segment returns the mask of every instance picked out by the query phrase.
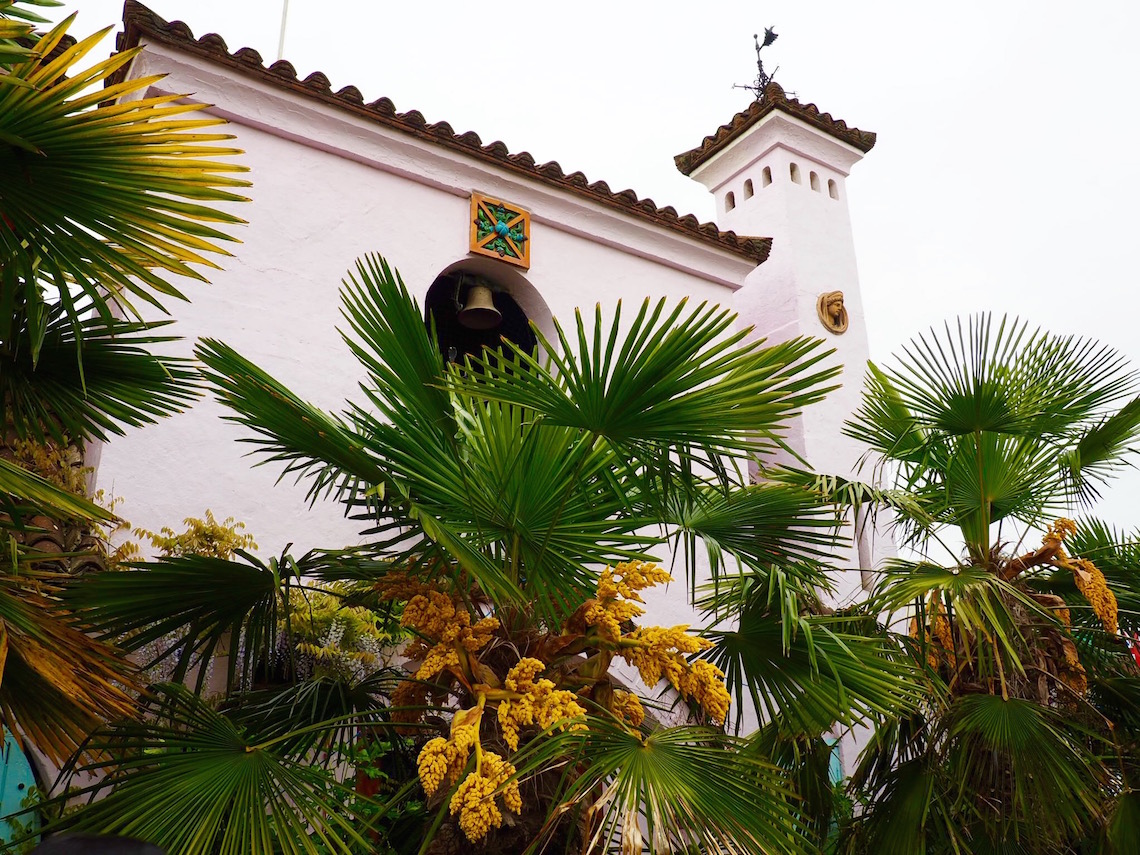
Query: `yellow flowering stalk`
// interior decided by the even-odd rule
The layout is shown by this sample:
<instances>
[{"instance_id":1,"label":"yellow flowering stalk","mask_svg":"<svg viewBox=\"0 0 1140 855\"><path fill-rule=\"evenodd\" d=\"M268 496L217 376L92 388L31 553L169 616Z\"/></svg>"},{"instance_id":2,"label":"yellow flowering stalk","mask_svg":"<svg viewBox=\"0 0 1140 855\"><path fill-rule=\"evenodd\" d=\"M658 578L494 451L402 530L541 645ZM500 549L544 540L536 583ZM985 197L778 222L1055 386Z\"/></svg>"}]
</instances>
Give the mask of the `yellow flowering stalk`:
<instances>
[{"instance_id":1,"label":"yellow flowering stalk","mask_svg":"<svg viewBox=\"0 0 1140 855\"><path fill-rule=\"evenodd\" d=\"M1069 537L1075 534L1077 529L1076 523L1072 520L1067 518L1057 518L1050 526L1043 538L1043 543L1047 545L1063 543Z\"/></svg>"},{"instance_id":2,"label":"yellow flowering stalk","mask_svg":"<svg viewBox=\"0 0 1140 855\"><path fill-rule=\"evenodd\" d=\"M1091 560L1084 559L1072 559L1069 563L1078 590L1089 603L1109 634L1115 637L1118 629L1118 605L1115 596L1108 586L1104 575Z\"/></svg>"},{"instance_id":3,"label":"yellow flowering stalk","mask_svg":"<svg viewBox=\"0 0 1140 855\"><path fill-rule=\"evenodd\" d=\"M390 706L393 708L390 713L392 721L401 724L412 724L419 721L423 715L423 710L415 708L425 706L429 693L428 688L425 684L411 680L404 680L397 685L390 698ZM412 735L418 732L418 728L408 727L397 727L396 732L405 735Z\"/></svg>"},{"instance_id":4,"label":"yellow flowering stalk","mask_svg":"<svg viewBox=\"0 0 1140 855\"><path fill-rule=\"evenodd\" d=\"M600 576L597 589L597 598L589 604L585 614L586 623L596 628L604 639L615 642L621 638L621 624L643 614L645 610L636 604L645 602L638 592L659 583L672 581L672 577L660 567L652 563L634 561L619 563L616 568L606 568Z\"/></svg>"},{"instance_id":5,"label":"yellow flowering stalk","mask_svg":"<svg viewBox=\"0 0 1140 855\"><path fill-rule=\"evenodd\" d=\"M481 753L478 769L467 776L452 797L449 810L452 816L459 814L459 826L469 840L475 842L482 840L492 828L499 828L503 821L503 814L496 802L496 792L506 808L516 813L521 813L522 803L517 781L510 780L516 772L515 767L493 752L485 751Z\"/></svg>"},{"instance_id":6,"label":"yellow flowering stalk","mask_svg":"<svg viewBox=\"0 0 1140 855\"><path fill-rule=\"evenodd\" d=\"M681 625L670 628L658 627L639 628L623 637L619 655L636 668L647 686L655 686L663 677L683 696L693 699L701 705L714 723L722 725L727 714L730 698L723 681L723 672L707 660L686 661L685 655L699 652L712 647L711 641L688 634L688 626Z\"/></svg>"},{"instance_id":7,"label":"yellow flowering stalk","mask_svg":"<svg viewBox=\"0 0 1140 855\"><path fill-rule=\"evenodd\" d=\"M533 679L547 667L540 660L525 657L511 669L505 681L506 690L519 696L499 701L498 718L503 738L513 751L518 751L520 729L534 724L543 729L558 725L561 730L585 729L585 724L581 720L587 712L577 701L577 696L572 692L557 689L552 681L545 679Z\"/></svg>"},{"instance_id":8,"label":"yellow flowering stalk","mask_svg":"<svg viewBox=\"0 0 1140 855\"><path fill-rule=\"evenodd\" d=\"M1068 637L1061 640L1063 660L1057 664L1058 679L1073 692L1079 695L1086 694L1088 687L1087 673L1080 663L1078 653L1074 643Z\"/></svg>"},{"instance_id":9,"label":"yellow flowering stalk","mask_svg":"<svg viewBox=\"0 0 1140 855\"><path fill-rule=\"evenodd\" d=\"M484 648L501 625L495 617L482 618L472 626L470 613L448 595L440 591L432 589L416 595L405 605L401 620L402 625L412 629L436 644L428 651L415 676L416 680L429 680L450 667L461 665L461 652L474 653Z\"/></svg>"},{"instance_id":10,"label":"yellow flowering stalk","mask_svg":"<svg viewBox=\"0 0 1140 855\"><path fill-rule=\"evenodd\" d=\"M634 727L638 727L644 722L645 712L640 700L636 694L619 690L614 690L611 708L613 713L626 722Z\"/></svg>"},{"instance_id":11,"label":"yellow flowering stalk","mask_svg":"<svg viewBox=\"0 0 1140 855\"><path fill-rule=\"evenodd\" d=\"M453 719L450 738L436 737L426 743L417 760L419 776L425 792L429 797L435 794L446 780L449 786L460 779L467 763L471 748L479 744L479 725L482 709L459 711Z\"/></svg>"}]
</instances>

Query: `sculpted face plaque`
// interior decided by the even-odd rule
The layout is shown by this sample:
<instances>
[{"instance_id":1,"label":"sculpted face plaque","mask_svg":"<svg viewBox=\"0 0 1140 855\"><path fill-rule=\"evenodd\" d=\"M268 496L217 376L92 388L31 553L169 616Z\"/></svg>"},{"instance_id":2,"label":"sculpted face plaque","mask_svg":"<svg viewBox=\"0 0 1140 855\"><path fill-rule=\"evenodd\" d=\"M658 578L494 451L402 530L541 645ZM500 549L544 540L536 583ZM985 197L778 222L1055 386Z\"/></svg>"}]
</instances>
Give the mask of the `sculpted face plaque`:
<instances>
[{"instance_id":1,"label":"sculpted face plaque","mask_svg":"<svg viewBox=\"0 0 1140 855\"><path fill-rule=\"evenodd\" d=\"M530 267L530 214L517 206L473 192L471 199L470 251L516 265L526 269Z\"/></svg>"},{"instance_id":2,"label":"sculpted face plaque","mask_svg":"<svg viewBox=\"0 0 1140 855\"><path fill-rule=\"evenodd\" d=\"M821 294L817 302L817 313L822 324L826 329L834 334L841 334L848 329L848 314L844 304L842 291L834 291Z\"/></svg>"}]
</instances>

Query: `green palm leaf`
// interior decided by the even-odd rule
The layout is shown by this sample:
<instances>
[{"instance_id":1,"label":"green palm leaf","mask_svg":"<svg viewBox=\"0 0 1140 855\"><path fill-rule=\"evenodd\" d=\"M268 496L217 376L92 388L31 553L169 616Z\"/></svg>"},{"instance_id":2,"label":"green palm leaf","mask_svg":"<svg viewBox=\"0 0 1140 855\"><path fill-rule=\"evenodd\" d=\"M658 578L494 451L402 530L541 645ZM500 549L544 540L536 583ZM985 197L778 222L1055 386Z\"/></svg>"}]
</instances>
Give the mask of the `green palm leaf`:
<instances>
[{"instance_id":1,"label":"green palm leaf","mask_svg":"<svg viewBox=\"0 0 1140 855\"><path fill-rule=\"evenodd\" d=\"M773 565L798 567L805 588L827 589L830 585L820 565L829 558L836 543L837 520L829 508L822 507L817 497L803 490L774 484L757 484L726 491L718 488L697 486L685 491L671 491L663 518L676 528L677 536L684 545L687 564L694 568L698 540L703 544L714 580L730 572L729 561L735 562L737 566L761 574ZM696 574L691 568L690 579Z\"/></svg>"},{"instance_id":2,"label":"green palm leaf","mask_svg":"<svg viewBox=\"0 0 1140 855\"><path fill-rule=\"evenodd\" d=\"M267 738L235 723L180 686L167 684L155 688L157 698L149 716L139 723L125 723L95 734L88 745L91 752L102 752L100 760L75 766L75 772L100 776L101 780L80 793L100 796L78 813L65 816L51 828L137 837L182 855L247 855L252 852L281 852L287 855L355 852L357 847L369 847L367 824L358 812L376 805L339 781L334 769L321 765L313 755L294 755L281 748L288 735Z\"/></svg>"},{"instance_id":3,"label":"green palm leaf","mask_svg":"<svg viewBox=\"0 0 1140 855\"><path fill-rule=\"evenodd\" d=\"M572 336L557 325L558 345L539 336L546 363L518 350L517 357L532 370L518 370L509 364L484 364L482 376L453 377L453 386L459 392L525 406L554 424L586 430L625 450L661 442L713 452L754 451L784 444L780 438L788 420L803 407L820 399L833 388L823 385L838 374L839 368L818 365L832 353L819 351L820 340L796 339L766 348L761 341L743 343L750 330L730 332L736 317L730 311L703 303L687 314L684 300L668 311L664 299L653 305L647 300L627 328L623 323L620 304L607 328L599 305L590 331L579 313Z\"/></svg>"},{"instance_id":4,"label":"green palm leaf","mask_svg":"<svg viewBox=\"0 0 1140 855\"><path fill-rule=\"evenodd\" d=\"M264 563L242 552L242 561L191 555L135 564L119 572L94 574L77 579L63 595L71 607L83 614L92 632L117 640L126 650L136 651L157 642L162 645L147 667L172 656L175 662L175 680L184 680L195 665L201 665L195 678L200 691L207 673L206 664L217 655L228 653L227 689L251 680L255 665L267 662L277 636L278 618L282 616L288 584L296 584L297 571L291 559Z\"/></svg>"},{"instance_id":5,"label":"green palm leaf","mask_svg":"<svg viewBox=\"0 0 1140 855\"><path fill-rule=\"evenodd\" d=\"M264 456L259 464L277 462L284 464L284 474L295 473L298 478L311 477L308 496L312 501L335 490L342 492L359 483L368 488L383 487L388 479L385 471L348 424L306 403L261 369L224 344L210 339L203 339L195 350L196 356L208 367L203 376L213 385L218 400L234 412L228 419L251 429L256 436L241 440L253 444Z\"/></svg>"},{"instance_id":6,"label":"green palm leaf","mask_svg":"<svg viewBox=\"0 0 1140 855\"><path fill-rule=\"evenodd\" d=\"M994 666L993 647L1005 654L1003 659L1019 672L1023 672L1022 655L1025 640L1021 623L1012 611L1016 608L1031 615L1042 625L1056 625L1058 619L1025 593L984 567L970 565L948 568L928 563L917 563L896 559L888 563L866 606L871 613L885 613L892 616L908 612L914 614L921 625L926 625L926 599L933 595L949 610L966 639L972 639L972 653L978 667L988 674ZM971 655L971 646L966 646L967 655Z\"/></svg>"},{"instance_id":7,"label":"green palm leaf","mask_svg":"<svg viewBox=\"0 0 1140 855\"><path fill-rule=\"evenodd\" d=\"M1100 497L1099 487L1121 470L1133 464L1124 455L1136 454L1136 443L1140 435L1140 398L1135 398L1116 412L1105 417L1079 437L1076 443L1062 461L1072 481L1070 490L1084 501L1090 503Z\"/></svg>"},{"instance_id":8,"label":"green palm leaf","mask_svg":"<svg viewBox=\"0 0 1140 855\"><path fill-rule=\"evenodd\" d=\"M6 521L0 530L17 523L25 514L48 513L66 518L108 522L114 519L113 514L89 501L64 490L46 479L0 457L0 512L9 516L11 522Z\"/></svg>"},{"instance_id":9,"label":"green palm leaf","mask_svg":"<svg viewBox=\"0 0 1140 855\"><path fill-rule=\"evenodd\" d=\"M107 439L109 434L122 434L125 426L138 427L180 410L197 398L197 376L186 360L155 355L147 347L176 340L173 336L155 335L167 322L131 322L90 316L74 325L59 311L52 311L40 342L38 363L33 364L27 328L14 332L15 346L0 356L0 424L8 423L18 436L30 435L41 442L48 433L59 442L65 439Z\"/></svg>"},{"instance_id":10,"label":"green palm leaf","mask_svg":"<svg viewBox=\"0 0 1140 855\"><path fill-rule=\"evenodd\" d=\"M528 852L538 852L560 816L573 809L584 810L589 836L585 852L604 852L612 840L639 852L642 845L651 853L665 853L692 846L715 852L794 855L808 850L808 843L791 807L794 796L782 772L749 751L745 742L699 727L674 727L647 734L635 733L598 717L588 717L589 729L549 735L533 741L518 759L520 779L579 755L589 761L561 792L559 806ZM646 834L641 833L640 823L645 822Z\"/></svg>"},{"instance_id":11,"label":"green palm leaf","mask_svg":"<svg viewBox=\"0 0 1140 855\"><path fill-rule=\"evenodd\" d=\"M736 629L707 631L705 635L716 644L706 656L725 673L726 685L735 697L739 725L745 704L749 702L762 721L769 722L783 735L815 737L837 725L850 725L864 718L901 715L913 709L927 697L915 669L887 639L868 633L865 619L845 616L799 618L788 634L784 615L752 606L740 612Z\"/></svg>"},{"instance_id":12,"label":"green palm leaf","mask_svg":"<svg viewBox=\"0 0 1140 855\"><path fill-rule=\"evenodd\" d=\"M105 321L113 318L112 304L132 313L134 297L158 305L157 295L181 296L162 276L168 273L203 279L190 264L213 266L206 254L226 254L217 242L233 239L212 224L237 224L243 220L216 207L216 203L246 200L232 191L249 183L226 174L245 170L217 159L239 153L231 147L214 145L231 137L205 131L223 120L186 118L205 105L181 104L179 95L154 97L103 107L98 105L149 87L157 78L143 78L97 87L133 59L141 48L125 51L82 70L75 66L104 36L102 32L72 44L63 41L74 15L40 37L28 59L10 64L8 78L28 85L0 86L0 133L8 143L0 153L0 207L5 215L0 230L0 261L5 273L0 285L0 317L8 317L23 303L33 323L31 359L36 362L42 330L34 328L45 290L55 293L73 325L83 319L74 293L83 293Z\"/></svg>"},{"instance_id":13,"label":"green palm leaf","mask_svg":"<svg viewBox=\"0 0 1140 855\"><path fill-rule=\"evenodd\" d=\"M1032 702L1015 699L1005 700L995 695L970 695L957 700L945 724L952 739L947 758L947 773L958 798L1000 804L1000 812L981 810L983 822L995 831L986 836L1001 839L1021 827L1036 838L1037 851L1045 850L1049 840L1060 841L1086 833L1099 816L1105 771L1086 743L1089 735L1074 728L1061 713Z\"/></svg>"}]
</instances>

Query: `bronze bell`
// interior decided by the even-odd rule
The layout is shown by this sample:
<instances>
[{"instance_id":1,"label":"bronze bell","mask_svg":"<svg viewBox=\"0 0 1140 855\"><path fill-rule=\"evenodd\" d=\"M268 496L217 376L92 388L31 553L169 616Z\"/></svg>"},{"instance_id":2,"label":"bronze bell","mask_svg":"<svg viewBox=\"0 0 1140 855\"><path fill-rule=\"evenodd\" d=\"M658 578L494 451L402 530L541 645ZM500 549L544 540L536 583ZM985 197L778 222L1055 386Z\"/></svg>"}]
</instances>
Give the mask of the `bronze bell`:
<instances>
[{"instance_id":1,"label":"bronze bell","mask_svg":"<svg viewBox=\"0 0 1140 855\"><path fill-rule=\"evenodd\" d=\"M479 330L487 330L499 326L502 320L501 312L494 305L492 292L490 288L482 284L473 284L468 291L466 303L458 314L458 319L462 325L470 329Z\"/></svg>"}]
</instances>

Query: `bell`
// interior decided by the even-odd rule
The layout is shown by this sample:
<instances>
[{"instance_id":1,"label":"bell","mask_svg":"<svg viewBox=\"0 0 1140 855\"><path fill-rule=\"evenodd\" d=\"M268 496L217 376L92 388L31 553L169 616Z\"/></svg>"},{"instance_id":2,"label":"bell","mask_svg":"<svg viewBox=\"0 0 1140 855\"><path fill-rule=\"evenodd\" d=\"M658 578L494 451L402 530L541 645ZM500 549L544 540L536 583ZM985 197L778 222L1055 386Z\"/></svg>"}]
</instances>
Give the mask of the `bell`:
<instances>
[{"instance_id":1,"label":"bell","mask_svg":"<svg viewBox=\"0 0 1140 855\"><path fill-rule=\"evenodd\" d=\"M469 329L480 330L486 330L499 326L502 320L501 312L494 306L493 296L490 288L484 285L472 285L469 289L465 306L458 314L458 321Z\"/></svg>"}]
</instances>

